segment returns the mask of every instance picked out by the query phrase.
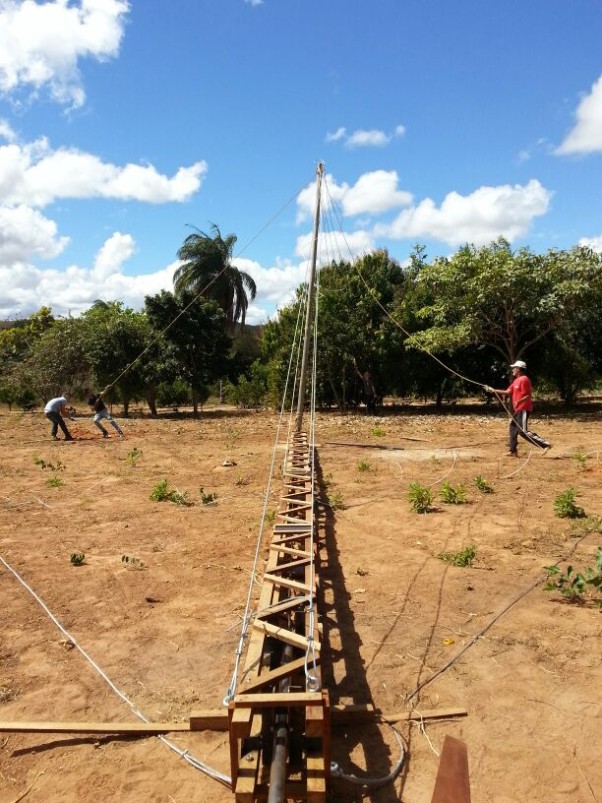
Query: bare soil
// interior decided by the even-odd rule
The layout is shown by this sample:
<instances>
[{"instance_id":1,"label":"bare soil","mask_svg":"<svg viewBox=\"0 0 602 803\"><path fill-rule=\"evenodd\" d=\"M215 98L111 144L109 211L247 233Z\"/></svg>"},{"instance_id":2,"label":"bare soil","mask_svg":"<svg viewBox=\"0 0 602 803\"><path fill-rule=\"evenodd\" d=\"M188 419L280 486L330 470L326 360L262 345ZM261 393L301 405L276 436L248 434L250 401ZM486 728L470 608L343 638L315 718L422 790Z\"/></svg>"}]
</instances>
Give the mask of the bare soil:
<instances>
[{"instance_id":1,"label":"bare soil","mask_svg":"<svg viewBox=\"0 0 602 803\"><path fill-rule=\"evenodd\" d=\"M317 437L323 515L322 582L326 600L324 674L334 702L371 702L387 714L410 709L464 709L467 715L446 721L398 724L409 748L404 771L396 781L367 794L373 802L429 803L444 737L449 734L467 743L473 803L588 803L602 799L600 724L602 713L602 617L593 600L576 606L543 589L544 567L568 559L577 567L591 565L602 538L591 517L602 512L602 439L598 412L590 407L570 416L554 410L534 420L533 428L554 443L547 456L525 444L518 460L505 457L506 420L476 405L438 415L418 405L377 417L318 414ZM230 679L250 577L277 425L274 413L208 409L199 420L171 415L120 420L127 438L102 440L87 416L70 425L77 441L52 443L43 414L0 411L0 555L47 606L68 637L4 564L0 563L0 715L2 721L137 721L132 711L93 667L93 660L140 712L153 721L185 720L194 709L219 709ZM184 803L233 801L231 792L172 752L158 738L0 733L0 799L2 803L139 802ZM382 778L398 760L399 748L388 726L359 725L333 731L333 757L345 772ZM170 734L170 743L229 776L227 733ZM572 487L589 518L570 520L554 516L554 497ZM433 492L435 510L419 516L408 503L409 484L415 480ZM196 503L189 507L150 500L150 492L163 479ZM467 488L467 504L445 505L439 496L444 481ZM361 790L343 781L332 781L331 801L361 800ZM459 568L436 557L475 545L473 565ZM480 493L473 482L478 474L495 488L492 494ZM202 505L199 488L216 495L216 504ZM85 565L72 566L70 555L84 552ZM268 509L275 510L279 487L275 482Z\"/></svg>"}]
</instances>

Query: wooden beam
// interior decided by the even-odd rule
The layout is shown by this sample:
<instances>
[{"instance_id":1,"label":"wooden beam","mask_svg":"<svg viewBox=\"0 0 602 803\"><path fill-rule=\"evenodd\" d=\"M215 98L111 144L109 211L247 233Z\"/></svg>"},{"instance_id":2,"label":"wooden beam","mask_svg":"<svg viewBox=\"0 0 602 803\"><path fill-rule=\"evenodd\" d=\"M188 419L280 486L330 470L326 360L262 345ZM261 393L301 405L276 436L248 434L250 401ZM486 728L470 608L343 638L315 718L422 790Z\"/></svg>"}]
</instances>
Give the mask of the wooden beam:
<instances>
[{"instance_id":1,"label":"wooden beam","mask_svg":"<svg viewBox=\"0 0 602 803\"><path fill-rule=\"evenodd\" d=\"M271 572L284 572L304 566L309 566L311 563L311 557L307 557L294 561L289 561L285 563L280 563L275 565L271 567Z\"/></svg>"},{"instance_id":2,"label":"wooden beam","mask_svg":"<svg viewBox=\"0 0 602 803\"><path fill-rule=\"evenodd\" d=\"M188 722L126 723L86 722L24 721L16 722L0 721L0 732L27 733L72 733L148 735L175 732L199 731L203 730L224 731L228 730L228 713L226 709L191 712ZM333 725L339 725L376 720L391 722L447 719L467 716L467 710L458 708L437 709L396 713L384 713L369 704L331 706ZM305 657L301 657L283 666L260 675L245 687L245 693L251 693L279 680L304 668Z\"/></svg>"},{"instance_id":3,"label":"wooden beam","mask_svg":"<svg viewBox=\"0 0 602 803\"><path fill-rule=\"evenodd\" d=\"M272 543L272 546L276 546L287 543L297 541L307 541L311 535L311 531L300 531L293 534L285 536L283 535L278 536Z\"/></svg>"},{"instance_id":4,"label":"wooden beam","mask_svg":"<svg viewBox=\"0 0 602 803\"><path fill-rule=\"evenodd\" d=\"M249 683L244 685L244 693L253 693L267 685L276 684L281 680L286 678L305 668L305 655L303 657L293 660L274 669L263 673Z\"/></svg>"},{"instance_id":5,"label":"wooden beam","mask_svg":"<svg viewBox=\"0 0 602 803\"><path fill-rule=\"evenodd\" d=\"M415 721L445 719L468 716L465 709L456 708L417 710L394 713L385 713L376 708L371 704L352 704L350 705L335 705L331 706L333 725L350 724L354 722L362 722L374 720L384 721L393 723L401 721Z\"/></svg>"},{"instance_id":6,"label":"wooden beam","mask_svg":"<svg viewBox=\"0 0 602 803\"><path fill-rule=\"evenodd\" d=\"M301 606L309 602L310 597L303 595L294 595L279 603L275 603L263 609L257 610L255 615L255 619L265 619L271 616L296 607Z\"/></svg>"},{"instance_id":7,"label":"wooden beam","mask_svg":"<svg viewBox=\"0 0 602 803\"><path fill-rule=\"evenodd\" d=\"M57 722L53 721L39 722L5 722L0 722L0 732L31 733L72 733L149 735L176 732L186 732L191 730L189 722L167 722L151 723L139 722L131 723L87 722ZM224 721L227 730L227 714Z\"/></svg>"},{"instance_id":8,"label":"wooden beam","mask_svg":"<svg viewBox=\"0 0 602 803\"><path fill-rule=\"evenodd\" d=\"M278 640L303 650L307 650L307 638L285 628L276 626L262 620L255 620L253 623L253 628L277 639ZM314 642L314 648L316 652L320 652L321 646L319 642Z\"/></svg>"},{"instance_id":9,"label":"wooden beam","mask_svg":"<svg viewBox=\"0 0 602 803\"><path fill-rule=\"evenodd\" d=\"M310 590L309 586L303 583L266 573L263 579L264 583L271 583L278 586L282 586L288 588L304 593L308 593Z\"/></svg>"},{"instance_id":10,"label":"wooden beam","mask_svg":"<svg viewBox=\"0 0 602 803\"><path fill-rule=\"evenodd\" d=\"M250 694L237 694L233 700L235 707L250 708L306 706L322 705L322 692L278 692L280 693Z\"/></svg>"},{"instance_id":11,"label":"wooden beam","mask_svg":"<svg viewBox=\"0 0 602 803\"><path fill-rule=\"evenodd\" d=\"M311 552L284 546L276 544L273 544L269 547L270 551L274 551L280 553L298 557L311 557Z\"/></svg>"},{"instance_id":12,"label":"wooden beam","mask_svg":"<svg viewBox=\"0 0 602 803\"><path fill-rule=\"evenodd\" d=\"M191 713L189 717L190 731L213 730L218 731L229 730L228 709L219 709L221 710L209 711L200 710Z\"/></svg>"}]
</instances>

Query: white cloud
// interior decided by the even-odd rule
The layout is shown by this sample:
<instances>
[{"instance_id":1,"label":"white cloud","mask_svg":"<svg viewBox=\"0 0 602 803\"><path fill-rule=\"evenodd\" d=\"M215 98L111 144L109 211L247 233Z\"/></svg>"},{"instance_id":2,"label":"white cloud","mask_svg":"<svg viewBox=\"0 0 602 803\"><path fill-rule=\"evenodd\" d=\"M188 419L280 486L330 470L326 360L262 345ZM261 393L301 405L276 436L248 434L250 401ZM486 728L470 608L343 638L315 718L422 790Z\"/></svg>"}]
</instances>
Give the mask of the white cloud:
<instances>
[{"instance_id":1,"label":"white cloud","mask_svg":"<svg viewBox=\"0 0 602 803\"><path fill-rule=\"evenodd\" d=\"M388 144L391 140L391 136L386 134L382 131L378 130L364 130L360 129L355 131L347 137L345 144L347 148L366 147L382 147Z\"/></svg>"},{"instance_id":2,"label":"white cloud","mask_svg":"<svg viewBox=\"0 0 602 803\"><path fill-rule=\"evenodd\" d=\"M0 203L6 205L25 204L41 208L60 198L85 198L98 197L142 201L151 203L178 202L187 200L198 190L207 168L206 161L199 161L188 167L181 167L171 178L157 172L155 166L127 164L121 167L102 161L94 155L73 149L52 150L44 137L23 146L12 142L0 147Z\"/></svg>"},{"instance_id":3,"label":"white cloud","mask_svg":"<svg viewBox=\"0 0 602 803\"><path fill-rule=\"evenodd\" d=\"M363 174L358 180L355 185L346 192L342 199L343 211L346 216L350 216L368 213L373 214L381 213L392 208L409 205L412 201L412 194L398 189L398 176L396 171L377 170L372 172Z\"/></svg>"},{"instance_id":4,"label":"white cloud","mask_svg":"<svg viewBox=\"0 0 602 803\"><path fill-rule=\"evenodd\" d=\"M85 95L78 67L78 59L90 57L100 61L117 56L122 39L129 2L125 0L82 0L78 3L69 3L65 0L38 3L33 0L0 0L0 92L10 96L22 89L32 90L34 94L44 87L48 88L51 97L59 103L79 107L85 102Z\"/></svg>"},{"instance_id":5,"label":"white cloud","mask_svg":"<svg viewBox=\"0 0 602 803\"><path fill-rule=\"evenodd\" d=\"M333 142L338 141L344 138L346 134L346 127L339 127L336 131L331 133L327 133L326 138L326 142Z\"/></svg>"},{"instance_id":6,"label":"white cloud","mask_svg":"<svg viewBox=\"0 0 602 803\"><path fill-rule=\"evenodd\" d=\"M258 7L258 6L263 4L263 0L245 0L245 3L249 4L253 7Z\"/></svg>"},{"instance_id":7,"label":"white cloud","mask_svg":"<svg viewBox=\"0 0 602 803\"><path fill-rule=\"evenodd\" d=\"M10 143L16 141L17 137L12 127L8 121L4 119L0 119L0 138Z\"/></svg>"},{"instance_id":8,"label":"white cloud","mask_svg":"<svg viewBox=\"0 0 602 803\"><path fill-rule=\"evenodd\" d=\"M249 259L237 258L232 261L237 268L250 274L256 282L258 293L254 304L250 305L247 319L249 323L259 322L266 319L265 308L275 308L289 302L294 296L296 289L306 278L306 264L295 264L289 260L279 261L272 267L263 267L257 262Z\"/></svg>"},{"instance_id":9,"label":"white cloud","mask_svg":"<svg viewBox=\"0 0 602 803\"><path fill-rule=\"evenodd\" d=\"M56 223L43 216L41 213L26 206L21 205L12 208L0 207L0 266L5 265L9 267L14 264L23 263L34 256L44 259L50 259L58 256L69 242L68 237L58 237Z\"/></svg>"},{"instance_id":10,"label":"white cloud","mask_svg":"<svg viewBox=\"0 0 602 803\"><path fill-rule=\"evenodd\" d=\"M337 231L329 232L327 236L320 237L317 258L318 265L325 265L335 261L352 261L357 257L375 248L375 243L371 234L363 229L352 232L345 232ZM310 259L313 234L314 233L310 232L297 238L295 253L306 261Z\"/></svg>"},{"instance_id":11,"label":"white cloud","mask_svg":"<svg viewBox=\"0 0 602 803\"><path fill-rule=\"evenodd\" d=\"M582 98L575 113L576 121L575 125L555 152L557 155L578 154L587 154L602 151L602 76L593 84L590 94Z\"/></svg>"},{"instance_id":12,"label":"white cloud","mask_svg":"<svg viewBox=\"0 0 602 803\"><path fill-rule=\"evenodd\" d=\"M468 196L463 196L456 192L449 192L438 209L429 197L412 208L402 211L390 225L378 224L374 230L374 235L397 239L417 238L421 237L437 239L453 246L468 242L481 245L503 236L511 242L526 233L533 219L547 212L552 194L536 180L531 180L525 185L503 185L495 187L481 187Z\"/></svg>"},{"instance_id":13,"label":"white cloud","mask_svg":"<svg viewBox=\"0 0 602 803\"><path fill-rule=\"evenodd\" d=\"M96 280L101 280L106 279L115 273L120 271L123 265L133 254L135 250L135 244L132 236L128 234L123 234L117 231L105 242L99 251L94 262L94 266L91 272L91 276Z\"/></svg>"},{"instance_id":14,"label":"white cloud","mask_svg":"<svg viewBox=\"0 0 602 803\"><path fill-rule=\"evenodd\" d=\"M331 175L327 175L324 179L327 189L327 196L324 200L326 211L329 207L330 200L340 206L344 216L354 216L364 214L377 214L399 207L406 206L412 202L412 194L398 188L399 177L396 171L377 170L362 175L351 188L346 182L338 186ZM297 223L312 217L315 203L316 186L314 182L304 189L297 198L298 209Z\"/></svg>"},{"instance_id":15,"label":"white cloud","mask_svg":"<svg viewBox=\"0 0 602 803\"><path fill-rule=\"evenodd\" d=\"M173 288L173 275L178 263L173 263L150 274L134 276L128 276L123 273L124 264L136 250L132 236L115 232L103 245L95 257L93 267L89 268L72 265L62 269L43 269L21 262L0 265L0 285L3 289L3 295L0 299L0 317L11 318L27 316L44 305L50 305L55 315L78 314L86 310L98 298L109 300L119 299L132 308L139 309L143 306L144 296Z\"/></svg>"},{"instance_id":16,"label":"white cloud","mask_svg":"<svg viewBox=\"0 0 602 803\"><path fill-rule=\"evenodd\" d=\"M0 319L10 319L28 316L44 305L50 305L55 315L80 314L90 307L97 299L122 301L128 308L141 309L144 305L144 297L165 290L173 290L173 274L180 263L174 262L145 275L129 276L124 273L127 262L137 249L132 235L115 232L105 242L94 257L92 267L72 265L59 269L42 269L24 261L8 264L0 258ZM273 267L264 267L255 261L238 257L232 261L239 269L247 271L257 282L259 296L248 306L247 323L255 324L263 322L279 308L293 299L297 288L306 279L307 265L306 261L295 263L289 260L277 261Z\"/></svg>"},{"instance_id":17,"label":"white cloud","mask_svg":"<svg viewBox=\"0 0 602 803\"><path fill-rule=\"evenodd\" d=\"M578 241L578 245L587 247L597 252L602 253L602 234L598 236L591 238L582 238Z\"/></svg>"},{"instance_id":18,"label":"white cloud","mask_svg":"<svg viewBox=\"0 0 602 803\"><path fill-rule=\"evenodd\" d=\"M345 148L352 149L362 147L383 147L387 145L394 139L404 136L406 132L406 127L400 124L394 128L393 133L387 133L381 130L375 129L358 129L347 135L346 127L340 127L334 132L326 133L325 142L332 142L343 141Z\"/></svg>"}]
</instances>

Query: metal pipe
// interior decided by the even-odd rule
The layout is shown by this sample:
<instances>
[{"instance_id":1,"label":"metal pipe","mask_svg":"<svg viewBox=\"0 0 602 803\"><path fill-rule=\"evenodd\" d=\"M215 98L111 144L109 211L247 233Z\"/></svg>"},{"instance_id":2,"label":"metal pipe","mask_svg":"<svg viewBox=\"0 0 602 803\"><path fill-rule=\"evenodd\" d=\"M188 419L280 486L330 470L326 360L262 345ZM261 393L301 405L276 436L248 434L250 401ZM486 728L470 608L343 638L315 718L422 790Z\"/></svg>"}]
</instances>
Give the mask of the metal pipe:
<instances>
[{"instance_id":1,"label":"metal pipe","mask_svg":"<svg viewBox=\"0 0 602 803\"><path fill-rule=\"evenodd\" d=\"M275 716L275 728L268 795L268 803L284 803L286 783L286 769L288 749L288 714L286 709L278 709ZM282 655L281 666L291 661L293 652L291 645L285 645ZM279 692L286 692L290 690L291 679L288 677L281 680L278 687Z\"/></svg>"},{"instance_id":2,"label":"metal pipe","mask_svg":"<svg viewBox=\"0 0 602 803\"><path fill-rule=\"evenodd\" d=\"M324 168L324 164L320 162L317 167L316 198L316 203L310 264L310 274L307 303L303 349L300 373L300 380L298 393L296 427L296 432L301 432L305 399L305 391L307 367L311 336L311 324L315 291L315 284L319 222L320 218L321 186Z\"/></svg>"}]
</instances>

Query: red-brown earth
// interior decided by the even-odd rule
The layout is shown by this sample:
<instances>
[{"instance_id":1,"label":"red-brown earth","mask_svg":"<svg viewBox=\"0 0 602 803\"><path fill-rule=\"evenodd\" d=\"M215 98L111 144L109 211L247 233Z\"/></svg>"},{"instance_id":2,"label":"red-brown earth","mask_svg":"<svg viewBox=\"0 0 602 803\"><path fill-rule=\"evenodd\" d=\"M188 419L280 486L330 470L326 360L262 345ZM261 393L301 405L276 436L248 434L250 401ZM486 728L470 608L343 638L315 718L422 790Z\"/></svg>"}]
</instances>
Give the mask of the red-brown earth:
<instances>
[{"instance_id":1,"label":"red-brown earth","mask_svg":"<svg viewBox=\"0 0 602 803\"><path fill-rule=\"evenodd\" d=\"M598 411L590 407L569 416L556 409L534 420L534 428L554 443L547 456L524 444L519 461L504 457L506 421L474 404L439 415L415 405L377 417L318 414L316 432L327 531L322 552L332 607L323 621L327 651L322 661L333 702L371 702L385 713L400 714L411 709L463 709L466 717L398 725L409 747L403 775L367 798L375 802L429 803L443 741L449 733L467 744L473 803L586 803L602 799L600 717L602 713L601 614L593 600L574 605L543 589L546 565L592 566L602 537L593 516L602 512L602 440ZM200 417L123 418L126 440L101 440L88 417L72 425L76 443L50 442L49 424L40 413L0 412L0 554L121 692L151 721L185 720L194 709L219 709L230 679L250 577L276 429L276 415L215 408ZM155 737L130 738L68 734L0 734L0 801L44 803L115 801L122 803L224 803L234 798L228 789L191 766ZM0 720L5 721L136 721L133 713L4 564L0 562ZM385 776L398 759L398 745L387 725L333 730L333 756L346 773ZM226 732L170 734L171 743L226 775L230 773ZM150 492L164 478L196 503L189 508L150 500ZM571 487L588 517L571 520L554 515L554 499ZM407 499L413 480L432 490L435 510L418 516ZM467 488L467 504L445 505L439 496L444 482ZM436 556L475 545L473 565L459 568ZM360 800L360 789L334 780L329 794L332 801ZM474 478L481 475L495 490L485 495L475 487ZM216 496L216 504L202 505L198 487ZM73 552L85 553L85 564L76 568L69 560ZM275 511L279 489L275 484L270 509Z\"/></svg>"}]
</instances>

